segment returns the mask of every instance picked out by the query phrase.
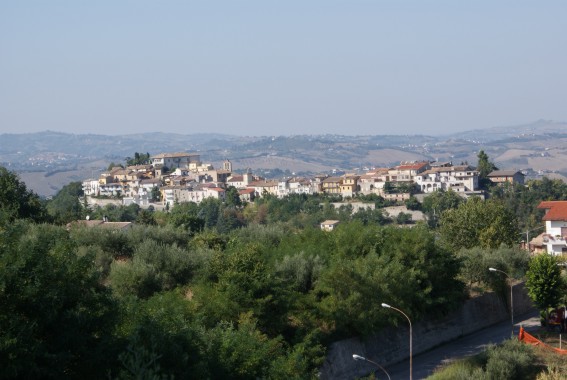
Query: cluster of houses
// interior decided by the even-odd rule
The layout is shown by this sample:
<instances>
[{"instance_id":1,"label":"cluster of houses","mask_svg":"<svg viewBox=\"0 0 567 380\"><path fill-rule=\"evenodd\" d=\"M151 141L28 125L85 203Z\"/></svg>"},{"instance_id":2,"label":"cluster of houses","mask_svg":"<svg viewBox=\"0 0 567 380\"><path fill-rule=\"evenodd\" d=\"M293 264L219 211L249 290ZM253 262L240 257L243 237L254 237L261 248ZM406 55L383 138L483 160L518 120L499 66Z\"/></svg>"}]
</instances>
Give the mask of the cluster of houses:
<instances>
[{"instance_id":1,"label":"cluster of houses","mask_svg":"<svg viewBox=\"0 0 567 380\"><path fill-rule=\"evenodd\" d=\"M311 178L296 177L277 180L269 180L252 174L250 170L243 174L233 173L231 161L227 160L223 162L221 169L214 169L212 165L202 163L199 154L187 153L163 153L151 157L151 164L114 168L101 174L98 179L90 179L83 182L84 194L90 197L108 196L113 197L120 196L125 204L136 203L142 206L148 205L150 201L159 199L162 205L172 206L176 203L189 202L199 203L206 198L224 199L226 189L232 186L237 189L242 200L250 201L267 193L281 198L291 194L308 194L321 193L341 195L345 197L374 194L382 196L386 199L402 201L408 199L410 195L407 184L423 193L429 193L439 190L452 190L467 196L479 194L479 172L469 165L453 165L449 163L427 162L417 162L403 163L395 167L374 169L362 174L347 174L340 176L318 175ZM495 182L523 182L523 175L519 172L496 171L490 174Z\"/></svg>"},{"instance_id":2,"label":"cluster of houses","mask_svg":"<svg viewBox=\"0 0 567 380\"><path fill-rule=\"evenodd\" d=\"M252 174L250 169L243 174L233 173L231 161L224 160L221 169L214 169L212 165L201 163L199 154L183 153L162 153L151 158L151 164L112 168L97 179L90 179L83 182L84 194L90 197L108 196L112 197L121 196L123 204L137 203L141 206L148 205L153 200L166 207L173 207L176 203L189 202L198 203L209 197L224 200L226 188L235 187L243 201L251 201L268 193L281 198L291 194L307 194L324 193L350 197L360 194L366 195L375 194L391 200L407 200L411 193L398 190L411 188L425 194L440 190L452 190L464 196L481 195L479 188L479 171L468 165L454 165L450 163L428 162L418 162L402 163L396 167L372 169L363 174L347 174L340 176L318 175L311 178L287 178L279 180L269 180ZM526 235L530 252L546 252L556 255L567 254L567 201L549 201L540 203L539 208L544 209L545 232L530 240ZM524 183L524 176L520 171L498 170L489 174L488 178L495 183ZM321 229L332 230L338 221L326 221L321 224Z\"/></svg>"}]
</instances>

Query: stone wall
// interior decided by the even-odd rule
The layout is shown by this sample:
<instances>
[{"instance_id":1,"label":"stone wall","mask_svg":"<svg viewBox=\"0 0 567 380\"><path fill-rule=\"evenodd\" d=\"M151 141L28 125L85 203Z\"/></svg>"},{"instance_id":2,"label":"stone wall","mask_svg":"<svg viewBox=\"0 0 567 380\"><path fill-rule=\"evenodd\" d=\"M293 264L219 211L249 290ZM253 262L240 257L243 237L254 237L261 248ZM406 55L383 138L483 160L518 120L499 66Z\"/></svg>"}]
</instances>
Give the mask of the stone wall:
<instances>
[{"instance_id":1,"label":"stone wall","mask_svg":"<svg viewBox=\"0 0 567 380\"><path fill-rule=\"evenodd\" d=\"M353 379L367 375L375 368L362 366L351 358L353 354L357 354L379 362L383 366L387 366L409 358L409 328L405 319L400 314L400 322L397 327L391 327L363 340L358 338L353 338L332 343L329 348L326 360L320 372L320 379ZM419 354L439 345L508 319L510 319L509 296L509 291L505 300L494 293L488 293L466 301L462 307L441 319L434 320L412 321L413 327L413 355ZM527 294L524 284L520 283L514 286L514 315L521 315L533 309L533 305Z\"/></svg>"}]
</instances>

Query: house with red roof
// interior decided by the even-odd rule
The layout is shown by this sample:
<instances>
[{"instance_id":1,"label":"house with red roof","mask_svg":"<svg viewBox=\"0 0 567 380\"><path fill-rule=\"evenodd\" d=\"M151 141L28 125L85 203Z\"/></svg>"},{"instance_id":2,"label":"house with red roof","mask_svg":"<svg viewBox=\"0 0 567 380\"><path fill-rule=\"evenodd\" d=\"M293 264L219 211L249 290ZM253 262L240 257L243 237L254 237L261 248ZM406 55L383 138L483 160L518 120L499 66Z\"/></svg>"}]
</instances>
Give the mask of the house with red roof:
<instances>
[{"instance_id":1,"label":"house with red roof","mask_svg":"<svg viewBox=\"0 0 567 380\"><path fill-rule=\"evenodd\" d=\"M414 181L414 177L420 173L430 169L430 162L418 162L402 163L389 170L390 181L401 182L410 182Z\"/></svg>"},{"instance_id":2,"label":"house with red roof","mask_svg":"<svg viewBox=\"0 0 567 380\"><path fill-rule=\"evenodd\" d=\"M538 206L539 209L545 209L545 214L542 219L545 222L546 232L543 237L543 241L547 248L547 253L554 255L567 255L567 201L543 201Z\"/></svg>"},{"instance_id":3,"label":"house with red roof","mask_svg":"<svg viewBox=\"0 0 567 380\"><path fill-rule=\"evenodd\" d=\"M245 189L239 189L238 192L240 198L242 202L253 202L255 198L255 189L253 188L247 188Z\"/></svg>"}]
</instances>

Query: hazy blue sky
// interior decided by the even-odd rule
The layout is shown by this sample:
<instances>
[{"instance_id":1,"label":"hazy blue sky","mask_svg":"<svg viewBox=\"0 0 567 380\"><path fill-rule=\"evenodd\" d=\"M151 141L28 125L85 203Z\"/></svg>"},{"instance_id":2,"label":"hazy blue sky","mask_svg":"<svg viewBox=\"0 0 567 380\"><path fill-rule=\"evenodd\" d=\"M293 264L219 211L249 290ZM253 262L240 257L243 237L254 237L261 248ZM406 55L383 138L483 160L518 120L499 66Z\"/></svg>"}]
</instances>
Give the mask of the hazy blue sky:
<instances>
[{"instance_id":1,"label":"hazy blue sky","mask_svg":"<svg viewBox=\"0 0 567 380\"><path fill-rule=\"evenodd\" d=\"M244 135L336 134L438 134L452 131L520 124L542 118L567 122L567 1L541 1L313 0L140 1L16 0L0 4L0 133L18 133L48 130L81 133L116 134L156 131L185 133L214 132Z\"/></svg>"}]
</instances>

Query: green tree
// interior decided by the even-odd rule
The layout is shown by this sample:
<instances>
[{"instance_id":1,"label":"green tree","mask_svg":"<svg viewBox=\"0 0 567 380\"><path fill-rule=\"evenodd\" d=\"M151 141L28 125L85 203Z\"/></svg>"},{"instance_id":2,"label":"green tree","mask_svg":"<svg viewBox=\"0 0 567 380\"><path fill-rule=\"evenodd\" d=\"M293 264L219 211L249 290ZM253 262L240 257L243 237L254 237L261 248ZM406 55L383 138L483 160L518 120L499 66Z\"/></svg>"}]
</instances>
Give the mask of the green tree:
<instances>
[{"instance_id":1,"label":"green tree","mask_svg":"<svg viewBox=\"0 0 567 380\"><path fill-rule=\"evenodd\" d=\"M496 276L490 273L487 268L491 267L498 268L509 274L515 278L520 278L524 276L528 267L529 255L527 251L518 247L506 247L502 246L495 249L476 247L469 249L462 249L458 251L457 256L461 261L461 269L460 278L471 286L478 284L487 284L493 289L506 288L505 277L500 275Z\"/></svg>"},{"instance_id":2,"label":"green tree","mask_svg":"<svg viewBox=\"0 0 567 380\"><path fill-rule=\"evenodd\" d=\"M447 210L457 208L462 203L464 203L465 199L455 192L451 190L446 191L442 190L438 190L423 198L422 209L426 216L430 226L433 227L437 227L439 218L442 213Z\"/></svg>"},{"instance_id":3,"label":"green tree","mask_svg":"<svg viewBox=\"0 0 567 380\"><path fill-rule=\"evenodd\" d=\"M161 244L153 240L146 239L134 251L132 261L125 263L114 262L111 266L110 281L115 293L123 296L128 295L135 295L142 298L147 298L158 291L174 289L177 285L188 283L194 274L203 264L204 257L173 245Z\"/></svg>"},{"instance_id":4,"label":"green tree","mask_svg":"<svg viewBox=\"0 0 567 380\"><path fill-rule=\"evenodd\" d=\"M221 233L227 233L231 231L244 225L243 216L236 209L232 208L227 208L223 207L220 211L218 216L216 228Z\"/></svg>"},{"instance_id":5,"label":"green tree","mask_svg":"<svg viewBox=\"0 0 567 380\"><path fill-rule=\"evenodd\" d=\"M64 229L48 225L28 225L13 223L1 229L0 270L0 345L1 378L101 378L106 376L105 370L114 359L106 355L112 351L112 334L117 314L116 308L107 289L99 283L99 275L93 265L93 256L89 254L80 257L75 254L73 245Z\"/></svg>"},{"instance_id":6,"label":"green tree","mask_svg":"<svg viewBox=\"0 0 567 380\"><path fill-rule=\"evenodd\" d=\"M105 216L109 221L118 222L132 222L137 219L138 213L141 209L139 205L133 203L127 206L120 205L108 204L103 207L95 207L92 212L91 219L103 219Z\"/></svg>"},{"instance_id":7,"label":"green tree","mask_svg":"<svg viewBox=\"0 0 567 380\"><path fill-rule=\"evenodd\" d=\"M81 202L80 198L84 196L81 182L71 182L63 187L47 204L47 210L52 217L57 223L62 224L77 220L83 219L85 211Z\"/></svg>"},{"instance_id":8,"label":"green tree","mask_svg":"<svg viewBox=\"0 0 567 380\"><path fill-rule=\"evenodd\" d=\"M6 215L11 219L28 219L37 222L44 222L48 220L48 215L45 207L38 196L32 191L28 190L24 182L22 182L16 174L0 166L0 212Z\"/></svg>"},{"instance_id":9,"label":"green tree","mask_svg":"<svg viewBox=\"0 0 567 380\"><path fill-rule=\"evenodd\" d=\"M407 229L389 227L361 228L359 223L343 224L342 229L337 229L336 250L338 254L331 258L327 267L323 269L315 287L316 293L322 300L316 306L327 324L335 327L337 336L350 336L354 333L368 334L385 325L390 317L380 306L381 302L390 302L399 306L418 319L421 315L441 314L458 305L463 296L464 284L456 279L460 266L458 260L435 243L435 237L423 226Z\"/></svg>"},{"instance_id":10,"label":"green tree","mask_svg":"<svg viewBox=\"0 0 567 380\"><path fill-rule=\"evenodd\" d=\"M365 225L374 224L379 225L383 225L389 223L390 219L386 217L381 209L374 209L366 208L364 209L360 209L352 215L352 221L357 220L361 221Z\"/></svg>"},{"instance_id":11,"label":"green tree","mask_svg":"<svg viewBox=\"0 0 567 380\"><path fill-rule=\"evenodd\" d=\"M169 214L168 221L171 224L176 227L181 227L190 232L195 233L200 231L204 228L205 224L205 220L199 216L199 207L196 203L192 202L183 202L175 205Z\"/></svg>"},{"instance_id":12,"label":"green tree","mask_svg":"<svg viewBox=\"0 0 567 380\"><path fill-rule=\"evenodd\" d=\"M230 207L238 207L242 205L241 199L237 189L233 186L229 186L226 190L225 197L225 204Z\"/></svg>"},{"instance_id":13,"label":"green tree","mask_svg":"<svg viewBox=\"0 0 567 380\"><path fill-rule=\"evenodd\" d=\"M441 216L440 221L440 233L443 240L450 248L456 251L462 248L471 248L477 246L485 248L497 248L502 244L508 246L512 246L520 237L516 218L513 212L505 207L502 203L496 200L490 200L484 201L478 197L474 197L463 203L458 208L446 210Z\"/></svg>"},{"instance_id":14,"label":"green tree","mask_svg":"<svg viewBox=\"0 0 567 380\"><path fill-rule=\"evenodd\" d=\"M544 310L547 312L549 308L553 308L558 306L565 291L565 283L561 275L561 271L557 259L553 256L546 254L542 254L534 257L530 260L526 284L528 290L528 294L532 300L540 310Z\"/></svg>"},{"instance_id":15,"label":"green tree","mask_svg":"<svg viewBox=\"0 0 567 380\"><path fill-rule=\"evenodd\" d=\"M141 209L138 214L138 215L136 219L136 223L147 225L156 225L156 219L155 221L154 211L153 211L149 209Z\"/></svg>"},{"instance_id":16,"label":"green tree","mask_svg":"<svg viewBox=\"0 0 567 380\"><path fill-rule=\"evenodd\" d=\"M489 160L489 156L483 151L485 150L480 150L477 156L478 160L477 169L479 172L479 184L482 188L486 188L490 182L487 177L493 171L498 169L493 162Z\"/></svg>"},{"instance_id":17,"label":"green tree","mask_svg":"<svg viewBox=\"0 0 567 380\"><path fill-rule=\"evenodd\" d=\"M420 210L421 208L421 204L417 199L417 198L412 195L409 199L404 202L408 210Z\"/></svg>"},{"instance_id":18,"label":"green tree","mask_svg":"<svg viewBox=\"0 0 567 380\"><path fill-rule=\"evenodd\" d=\"M145 153L147 154L135 152L134 157L127 157L126 160L126 164L129 166L140 165L149 164L150 160L150 153Z\"/></svg>"},{"instance_id":19,"label":"green tree","mask_svg":"<svg viewBox=\"0 0 567 380\"><path fill-rule=\"evenodd\" d=\"M122 311L123 319L119 330L121 337L127 341L127 346L119 356L122 366L119 378L124 379L190 379L194 378L201 379L211 378L206 365L206 360L203 356L206 351L203 328L195 323L190 303L179 291L171 291L157 294L146 300L126 300L122 304ZM153 377L143 377L149 375Z\"/></svg>"},{"instance_id":20,"label":"green tree","mask_svg":"<svg viewBox=\"0 0 567 380\"><path fill-rule=\"evenodd\" d=\"M214 328L208 331L207 339L209 343L208 354L212 378L223 379L252 379L269 378L272 374L271 368L273 360L285 355L285 347L281 338L271 339L257 328L257 321L253 318L251 313L242 313L237 323L223 322Z\"/></svg>"},{"instance_id":21,"label":"green tree","mask_svg":"<svg viewBox=\"0 0 567 380\"><path fill-rule=\"evenodd\" d=\"M221 207L221 201L214 198L210 197L204 199L199 203L198 208L199 210L197 216L205 222L205 227L210 228L216 227L219 219L219 214L222 212Z\"/></svg>"},{"instance_id":22,"label":"green tree","mask_svg":"<svg viewBox=\"0 0 567 380\"><path fill-rule=\"evenodd\" d=\"M161 199L161 194L160 190L158 186L154 186L151 190L151 200L154 201L160 201Z\"/></svg>"},{"instance_id":23,"label":"green tree","mask_svg":"<svg viewBox=\"0 0 567 380\"><path fill-rule=\"evenodd\" d=\"M395 219L397 224L403 225L404 224L408 224L412 222L412 215L409 213L400 212L396 217Z\"/></svg>"}]
</instances>

